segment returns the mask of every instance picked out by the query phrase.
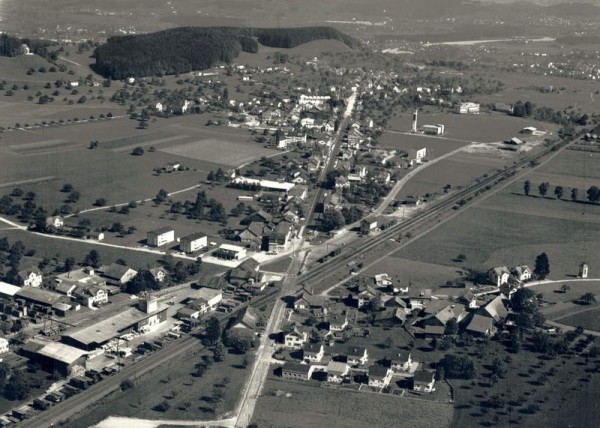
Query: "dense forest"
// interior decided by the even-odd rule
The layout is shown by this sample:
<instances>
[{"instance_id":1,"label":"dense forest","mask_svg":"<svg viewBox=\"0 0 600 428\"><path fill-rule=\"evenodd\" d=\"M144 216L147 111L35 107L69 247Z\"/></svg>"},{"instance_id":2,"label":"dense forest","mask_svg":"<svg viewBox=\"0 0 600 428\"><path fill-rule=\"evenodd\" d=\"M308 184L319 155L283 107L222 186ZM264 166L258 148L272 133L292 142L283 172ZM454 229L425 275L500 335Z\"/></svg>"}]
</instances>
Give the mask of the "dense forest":
<instances>
[{"instance_id":1,"label":"dense forest","mask_svg":"<svg viewBox=\"0 0 600 428\"><path fill-rule=\"evenodd\" d=\"M14 57L23 54L22 44L26 44L29 48L31 52L46 58L50 56L48 52L48 47L56 45L56 43L44 40L36 39L21 39L17 37L6 34L2 34L0 37L0 56Z\"/></svg>"},{"instance_id":2,"label":"dense forest","mask_svg":"<svg viewBox=\"0 0 600 428\"><path fill-rule=\"evenodd\" d=\"M335 29L328 27L313 27L278 29L222 27L201 28L193 27L182 27L148 34L111 37L106 43L95 50L95 71L108 78L121 79L129 77L158 76L182 73L209 68L220 63L228 63L238 56L241 51L254 53L258 52L258 42L268 47L291 48L314 40L325 39L336 39L352 47L358 46L359 42Z\"/></svg>"}]
</instances>

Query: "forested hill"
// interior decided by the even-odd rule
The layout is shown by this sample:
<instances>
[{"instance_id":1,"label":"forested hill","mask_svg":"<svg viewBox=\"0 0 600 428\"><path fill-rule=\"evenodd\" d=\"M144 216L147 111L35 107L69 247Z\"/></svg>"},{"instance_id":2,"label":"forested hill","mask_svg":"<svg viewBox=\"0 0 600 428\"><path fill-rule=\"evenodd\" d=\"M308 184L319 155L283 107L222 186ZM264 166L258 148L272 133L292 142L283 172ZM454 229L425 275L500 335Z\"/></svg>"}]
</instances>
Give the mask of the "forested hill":
<instances>
[{"instance_id":1,"label":"forested hill","mask_svg":"<svg viewBox=\"0 0 600 428\"><path fill-rule=\"evenodd\" d=\"M105 44L95 49L95 71L108 78L117 79L182 73L209 68L220 63L229 63L242 51L254 53L258 51L258 42L268 47L291 48L314 40L325 39L336 39L351 47L359 46L359 42L347 35L331 27L265 28L209 27L205 28L191 27L182 27L148 34L110 37Z\"/></svg>"}]
</instances>

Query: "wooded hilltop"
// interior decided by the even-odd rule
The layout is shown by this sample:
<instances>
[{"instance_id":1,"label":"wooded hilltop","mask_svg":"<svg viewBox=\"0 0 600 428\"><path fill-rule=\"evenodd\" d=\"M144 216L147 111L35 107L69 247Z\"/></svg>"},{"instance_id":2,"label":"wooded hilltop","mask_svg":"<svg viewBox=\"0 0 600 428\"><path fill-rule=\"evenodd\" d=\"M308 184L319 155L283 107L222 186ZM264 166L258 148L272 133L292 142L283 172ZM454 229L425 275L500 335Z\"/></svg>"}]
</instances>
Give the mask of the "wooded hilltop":
<instances>
[{"instance_id":1,"label":"wooded hilltop","mask_svg":"<svg viewBox=\"0 0 600 428\"><path fill-rule=\"evenodd\" d=\"M258 53L259 43L265 46L280 48L292 48L311 41L323 39L336 39L353 48L361 44L357 40L331 27L272 28L202 27L181 27L148 34L110 37L106 43L96 48L94 55L96 60L95 71L107 78L122 79L130 77L158 76L182 73L210 68L220 63L229 63L242 52Z\"/></svg>"}]
</instances>

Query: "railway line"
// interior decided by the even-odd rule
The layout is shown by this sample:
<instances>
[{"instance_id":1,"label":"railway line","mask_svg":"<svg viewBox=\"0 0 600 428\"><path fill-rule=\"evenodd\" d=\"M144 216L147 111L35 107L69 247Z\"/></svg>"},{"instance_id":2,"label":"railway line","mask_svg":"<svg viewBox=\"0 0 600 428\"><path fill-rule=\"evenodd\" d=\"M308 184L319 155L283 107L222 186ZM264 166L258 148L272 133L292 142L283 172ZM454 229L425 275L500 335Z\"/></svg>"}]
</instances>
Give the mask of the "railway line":
<instances>
[{"instance_id":1,"label":"railway line","mask_svg":"<svg viewBox=\"0 0 600 428\"><path fill-rule=\"evenodd\" d=\"M570 142L561 142L542 151L519 161L503 170L489 176L452 194L445 198L435 202L425 211L419 213L414 217L390 226L375 236L369 237L360 241L358 247L348 246L343 249L329 261L315 267L298 276L299 288L318 279L321 283L352 261L358 262L359 257L372 251L386 241L414 229L432 219L445 210L452 209L458 209L478 193L488 190L494 185L512 176L519 170L551 153L565 148Z\"/></svg>"}]
</instances>

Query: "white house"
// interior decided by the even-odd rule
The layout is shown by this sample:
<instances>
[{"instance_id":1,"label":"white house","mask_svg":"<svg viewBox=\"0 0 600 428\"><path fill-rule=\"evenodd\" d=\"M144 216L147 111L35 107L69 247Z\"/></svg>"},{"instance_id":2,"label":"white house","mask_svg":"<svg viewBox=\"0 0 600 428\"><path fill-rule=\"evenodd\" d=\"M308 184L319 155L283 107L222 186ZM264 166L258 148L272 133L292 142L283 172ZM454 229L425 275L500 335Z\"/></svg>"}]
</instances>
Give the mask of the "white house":
<instances>
[{"instance_id":1,"label":"white house","mask_svg":"<svg viewBox=\"0 0 600 428\"><path fill-rule=\"evenodd\" d=\"M520 282L525 282L531 279L533 271L526 265L521 265L523 266L517 266L512 269L512 272L516 279Z\"/></svg>"},{"instance_id":2,"label":"white house","mask_svg":"<svg viewBox=\"0 0 600 428\"><path fill-rule=\"evenodd\" d=\"M291 349L301 349L308 339L308 335L306 331L302 331L296 327L291 331L284 335L284 343L286 348Z\"/></svg>"},{"instance_id":3,"label":"white house","mask_svg":"<svg viewBox=\"0 0 600 428\"><path fill-rule=\"evenodd\" d=\"M427 154L427 149L428 148L425 147L418 149L413 149L409 150L408 155L408 159L410 163L411 166L422 163Z\"/></svg>"},{"instance_id":4,"label":"white house","mask_svg":"<svg viewBox=\"0 0 600 428\"><path fill-rule=\"evenodd\" d=\"M305 343L302 348L303 352L303 357L305 361L310 362L317 363L315 362L320 362L324 355L324 348L322 344L311 344Z\"/></svg>"},{"instance_id":5,"label":"white house","mask_svg":"<svg viewBox=\"0 0 600 428\"><path fill-rule=\"evenodd\" d=\"M180 239L180 249L187 253L192 253L201 249L207 247L208 243L206 234L199 232L185 236Z\"/></svg>"},{"instance_id":6,"label":"white house","mask_svg":"<svg viewBox=\"0 0 600 428\"><path fill-rule=\"evenodd\" d=\"M345 377L348 375L349 369L348 365L346 363L334 361L329 361L327 367L327 381L331 383L342 383Z\"/></svg>"},{"instance_id":7,"label":"white house","mask_svg":"<svg viewBox=\"0 0 600 428\"><path fill-rule=\"evenodd\" d=\"M493 284L499 287L504 284L508 283L510 276L510 272L506 266L502 266L500 267L496 267L490 270L488 274L489 281Z\"/></svg>"},{"instance_id":8,"label":"white house","mask_svg":"<svg viewBox=\"0 0 600 428\"><path fill-rule=\"evenodd\" d=\"M51 227L60 228L64 226L64 219L60 216L53 216L46 218L46 227Z\"/></svg>"},{"instance_id":9,"label":"white house","mask_svg":"<svg viewBox=\"0 0 600 428\"><path fill-rule=\"evenodd\" d=\"M21 286L39 287L42 285L43 279L42 273L39 269L35 268L25 269L18 272L18 278Z\"/></svg>"},{"instance_id":10,"label":"white house","mask_svg":"<svg viewBox=\"0 0 600 428\"><path fill-rule=\"evenodd\" d=\"M0 354L2 354L8 352L9 352L9 343L7 339L5 338L1 338L0 336Z\"/></svg>"},{"instance_id":11,"label":"white house","mask_svg":"<svg viewBox=\"0 0 600 428\"><path fill-rule=\"evenodd\" d=\"M431 371L420 370L415 372L414 376L413 385L413 391L426 392L430 393L435 391L435 373Z\"/></svg>"},{"instance_id":12,"label":"white house","mask_svg":"<svg viewBox=\"0 0 600 428\"><path fill-rule=\"evenodd\" d=\"M384 388L388 386L391 380L393 375L393 371L388 368L376 365L373 365L368 368L368 385L372 387L379 388Z\"/></svg>"},{"instance_id":13,"label":"white house","mask_svg":"<svg viewBox=\"0 0 600 428\"><path fill-rule=\"evenodd\" d=\"M173 229L168 227L164 227L147 233L147 242L149 246L159 247L174 241L175 239L175 233Z\"/></svg>"},{"instance_id":14,"label":"white house","mask_svg":"<svg viewBox=\"0 0 600 428\"><path fill-rule=\"evenodd\" d=\"M398 354L398 358L392 360L391 365L391 369L395 372L405 372L410 370L412 364L411 353L405 354Z\"/></svg>"}]
</instances>

